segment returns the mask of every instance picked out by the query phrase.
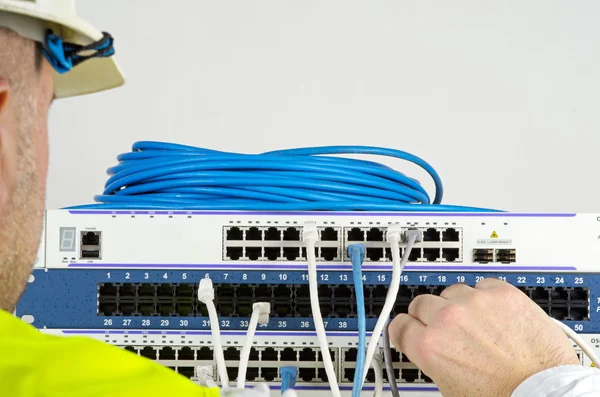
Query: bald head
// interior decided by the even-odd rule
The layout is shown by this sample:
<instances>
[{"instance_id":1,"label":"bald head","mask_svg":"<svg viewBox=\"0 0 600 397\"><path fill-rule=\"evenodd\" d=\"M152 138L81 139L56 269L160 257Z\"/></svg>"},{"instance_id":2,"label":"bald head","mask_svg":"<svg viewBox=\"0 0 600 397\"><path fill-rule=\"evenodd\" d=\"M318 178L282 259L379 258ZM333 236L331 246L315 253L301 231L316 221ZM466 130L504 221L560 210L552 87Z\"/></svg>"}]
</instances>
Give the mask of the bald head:
<instances>
[{"instance_id":1,"label":"bald head","mask_svg":"<svg viewBox=\"0 0 600 397\"><path fill-rule=\"evenodd\" d=\"M48 111L53 95L52 71L50 66L43 58L37 44L6 29L0 28L0 309L13 311L22 292L36 255L41 233L41 226L43 214L48 151L47 136L47 125Z\"/></svg>"}]
</instances>

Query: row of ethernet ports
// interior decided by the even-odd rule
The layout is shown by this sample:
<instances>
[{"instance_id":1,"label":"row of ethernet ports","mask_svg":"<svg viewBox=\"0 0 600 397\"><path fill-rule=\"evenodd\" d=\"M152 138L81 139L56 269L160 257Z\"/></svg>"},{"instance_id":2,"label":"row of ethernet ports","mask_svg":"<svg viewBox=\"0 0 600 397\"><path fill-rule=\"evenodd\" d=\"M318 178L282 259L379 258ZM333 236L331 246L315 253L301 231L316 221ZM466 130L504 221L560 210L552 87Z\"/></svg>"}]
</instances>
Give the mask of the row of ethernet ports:
<instances>
[{"instance_id":1,"label":"row of ethernet ports","mask_svg":"<svg viewBox=\"0 0 600 397\"><path fill-rule=\"evenodd\" d=\"M246 377L247 382L261 381L272 382L282 381L278 367L291 365L298 366L298 382L311 383L319 383L328 381L322 362L322 355L319 349L307 347L302 348L280 347L252 347ZM187 377L194 378L196 374L195 368L202 366L215 366L212 348L206 346L198 347L175 347L167 346L163 347L147 346L120 346L125 349L146 358L157 361ZM396 382L403 383L432 383L431 379L424 374L403 355L393 349L392 356ZM339 381L343 383L351 383L354 377L357 355L357 348L336 349L332 348L330 352ZM224 356L227 366L228 378L234 383L237 379L241 350L237 347L226 347L224 351ZM366 383L375 383L375 373L371 368L366 379ZM217 371L213 371L213 380L218 380ZM384 378L387 382L387 374L384 370ZM341 360L338 362L338 354L341 354Z\"/></svg>"},{"instance_id":2,"label":"row of ethernet ports","mask_svg":"<svg viewBox=\"0 0 600 397\"><path fill-rule=\"evenodd\" d=\"M294 227L259 227L255 226L247 227L234 227L224 227L225 241L229 242L236 241L285 241L290 242L297 241L301 241L301 232L302 228ZM386 241L386 228L374 227L348 227L344 229L345 242L382 242ZM423 232L423 242L457 242L461 241L461 236L460 229L456 228L418 228ZM341 227L318 227L319 241L340 241Z\"/></svg>"},{"instance_id":3,"label":"row of ethernet ports","mask_svg":"<svg viewBox=\"0 0 600 397\"><path fill-rule=\"evenodd\" d=\"M186 317L207 316L206 306L196 299L198 286L192 283L170 284L130 283L99 283L98 288L98 315L103 316L182 316ZM249 317L252 312L253 302L270 302L273 317L302 318L311 317L310 293L308 284L215 284L215 304L219 315L226 317ZM589 287L527 287L517 287L528 296L551 316L559 320L589 320ZM350 284L322 284L318 286L320 306L323 317L330 318L357 318L354 286ZM401 285L397 297L392 314L407 313L410 302L418 295L427 294L439 295L447 286L429 286ZM386 285L365 285L364 290L366 314L370 318L377 318L384 304L388 289Z\"/></svg>"}]
</instances>

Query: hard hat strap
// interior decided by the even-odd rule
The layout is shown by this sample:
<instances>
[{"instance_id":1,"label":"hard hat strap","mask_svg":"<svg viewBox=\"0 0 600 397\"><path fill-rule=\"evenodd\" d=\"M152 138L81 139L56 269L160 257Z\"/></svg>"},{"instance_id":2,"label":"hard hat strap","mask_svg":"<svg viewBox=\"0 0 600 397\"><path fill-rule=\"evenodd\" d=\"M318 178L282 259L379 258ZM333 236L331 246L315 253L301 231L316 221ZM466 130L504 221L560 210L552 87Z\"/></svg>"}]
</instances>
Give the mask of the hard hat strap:
<instances>
[{"instance_id":1,"label":"hard hat strap","mask_svg":"<svg viewBox=\"0 0 600 397\"><path fill-rule=\"evenodd\" d=\"M76 66L85 61L92 58L103 57L110 57L115 53L114 46L114 39L109 33L103 32L103 37L99 40L88 45L82 45L64 42L60 36L56 35L51 31L47 31L45 39L45 45L43 49L43 54L55 69L59 73L63 74L69 71Z\"/></svg>"}]
</instances>

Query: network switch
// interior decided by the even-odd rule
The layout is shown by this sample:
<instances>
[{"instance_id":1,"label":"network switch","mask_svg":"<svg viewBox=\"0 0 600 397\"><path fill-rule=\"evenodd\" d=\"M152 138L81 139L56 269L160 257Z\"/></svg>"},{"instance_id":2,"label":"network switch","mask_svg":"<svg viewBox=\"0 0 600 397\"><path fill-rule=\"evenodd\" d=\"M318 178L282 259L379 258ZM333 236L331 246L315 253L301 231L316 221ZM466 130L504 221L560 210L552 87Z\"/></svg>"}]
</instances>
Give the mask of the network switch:
<instances>
[{"instance_id":1,"label":"network switch","mask_svg":"<svg viewBox=\"0 0 600 397\"><path fill-rule=\"evenodd\" d=\"M356 363L358 316L355 288L347 248L353 244L364 244L363 286L368 331L372 330L383 307L391 278L391 250L386 238L389 225L399 225L403 230L418 229L423 237L411 251L391 316L407 311L411 301L420 294L439 294L448 286L459 282L473 285L485 278L499 278L516 286L553 318L558 319L583 336L594 347L600 350L600 275L592 260L600 255L599 216L590 214L515 214L493 213L468 214L394 213L317 213L146 211L47 211L41 255L16 313L44 332L59 335L83 335L107 342L154 361L194 380L198 375L197 367L211 367L214 380L218 380L207 308L197 297L200 279L212 279L229 378L235 383L241 351L254 302L270 302L271 311L268 323L258 326L246 377L247 383L267 382L276 388L281 381L280 367L292 364L298 368L298 389L301 394L328 388L312 317L303 229L306 222L316 222L319 237L315 247L319 300L337 378L345 394L351 389ZM394 352L394 378L407 396L436 396L436 385L401 353ZM374 372L368 374L365 391L373 391ZM406 251L407 241L400 241L400 255ZM582 365L591 364L582 356Z\"/></svg>"}]
</instances>

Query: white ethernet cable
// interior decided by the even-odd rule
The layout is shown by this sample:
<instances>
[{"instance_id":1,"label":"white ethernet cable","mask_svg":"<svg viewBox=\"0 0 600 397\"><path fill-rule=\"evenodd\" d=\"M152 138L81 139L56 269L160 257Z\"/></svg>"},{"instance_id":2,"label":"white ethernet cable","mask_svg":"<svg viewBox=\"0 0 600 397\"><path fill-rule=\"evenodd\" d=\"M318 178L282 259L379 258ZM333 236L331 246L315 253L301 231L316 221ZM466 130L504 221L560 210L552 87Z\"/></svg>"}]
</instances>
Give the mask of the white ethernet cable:
<instances>
[{"instance_id":1,"label":"white ethernet cable","mask_svg":"<svg viewBox=\"0 0 600 397\"><path fill-rule=\"evenodd\" d=\"M401 277L402 272L412 250L414 243L421 240L421 231L414 229L408 229L405 233L405 237L407 241L407 245L403 256L400 259L400 249L399 244L401 240L402 232L402 227L397 224L390 224L387 230L387 240L390 245L392 255L393 263L392 277L384 305L376 324L368 345L363 375L363 385L369 369L382 332L390 317L390 315L396 300L400 285Z\"/></svg>"},{"instance_id":2,"label":"white ethernet cable","mask_svg":"<svg viewBox=\"0 0 600 397\"><path fill-rule=\"evenodd\" d=\"M323 358L325 369L332 393L334 397L341 397L341 395L329 349L329 345L327 339L319 304L317 275L315 251L315 243L319 240L316 224L313 222L306 222L303 227L302 232L302 239L306 246L308 274L309 289L310 295L311 308L318 340Z\"/></svg>"},{"instance_id":3,"label":"white ethernet cable","mask_svg":"<svg viewBox=\"0 0 600 397\"><path fill-rule=\"evenodd\" d=\"M590 359L597 368L600 368L600 359L593 350L577 333L567 326L560 321L553 318L554 321L565 334L582 349L582 350Z\"/></svg>"},{"instance_id":4,"label":"white ethernet cable","mask_svg":"<svg viewBox=\"0 0 600 397\"><path fill-rule=\"evenodd\" d=\"M383 362L380 352L376 352L373 358L372 364L375 374L375 382L374 397L381 397L383 393L383 386L384 382L383 377Z\"/></svg>"},{"instance_id":5,"label":"white ethernet cable","mask_svg":"<svg viewBox=\"0 0 600 397\"><path fill-rule=\"evenodd\" d=\"M207 366L203 366L201 367L197 367L197 378L199 382L200 385L212 388L218 387L217 385L212 378L212 367Z\"/></svg>"},{"instance_id":6,"label":"white ethernet cable","mask_svg":"<svg viewBox=\"0 0 600 397\"><path fill-rule=\"evenodd\" d=\"M266 302L258 302L253 304L253 309L249 325L246 336L246 339L241 353L240 362L240 366L238 372L238 378L237 389L244 389L245 385L246 375L252 345L255 332L257 328L258 324L264 325L268 324L270 311L271 310L270 303Z\"/></svg>"},{"instance_id":7,"label":"white ethernet cable","mask_svg":"<svg viewBox=\"0 0 600 397\"><path fill-rule=\"evenodd\" d=\"M212 281L208 278L204 278L200 281L198 293L198 299L207 306L210 322L211 331L214 348L214 353L216 358L218 371L221 381L221 385L224 389L229 387L229 382L221 340L220 331L218 320L218 316L214 302L214 290Z\"/></svg>"}]
</instances>

